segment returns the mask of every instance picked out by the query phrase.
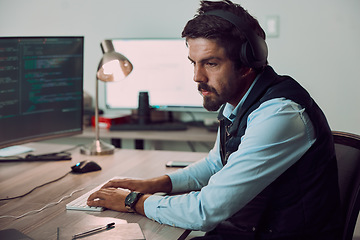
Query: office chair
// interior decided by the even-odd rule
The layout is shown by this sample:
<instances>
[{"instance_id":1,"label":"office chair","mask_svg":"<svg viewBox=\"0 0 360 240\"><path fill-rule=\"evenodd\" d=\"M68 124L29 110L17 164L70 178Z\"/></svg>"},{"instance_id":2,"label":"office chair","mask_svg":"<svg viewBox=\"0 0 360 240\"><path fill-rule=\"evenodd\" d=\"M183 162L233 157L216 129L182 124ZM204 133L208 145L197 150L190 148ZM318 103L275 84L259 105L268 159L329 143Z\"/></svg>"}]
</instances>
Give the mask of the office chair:
<instances>
[{"instance_id":1,"label":"office chair","mask_svg":"<svg viewBox=\"0 0 360 240\"><path fill-rule=\"evenodd\" d=\"M345 132L333 131L334 142L338 166L339 183L341 202L343 209L344 216L343 224L344 222L342 240L352 240L355 227L360 207L360 136Z\"/></svg>"}]
</instances>

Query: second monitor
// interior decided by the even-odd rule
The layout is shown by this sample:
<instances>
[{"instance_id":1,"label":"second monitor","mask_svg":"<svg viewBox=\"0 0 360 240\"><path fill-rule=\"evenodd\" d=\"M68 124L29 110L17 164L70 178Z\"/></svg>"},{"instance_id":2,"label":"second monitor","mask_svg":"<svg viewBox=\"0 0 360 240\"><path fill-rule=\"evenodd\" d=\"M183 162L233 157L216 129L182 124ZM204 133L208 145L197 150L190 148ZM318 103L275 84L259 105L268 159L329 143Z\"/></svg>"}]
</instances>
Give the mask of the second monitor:
<instances>
[{"instance_id":1,"label":"second monitor","mask_svg":"<svg viewBox=\"0 0 360 240\"><path fill-rule=\"evenodd\" d=\"M188 58L188 50L184 39L113 39L112 42L116 51L127 57L133 63L133 71L126 79L120 82L108 83L106 85L105 102L108 109L137 109L138 105L138 96L139 92L148 92L150 105L153 109L168 111L188 111L205 112L202 105L202 98L198 92L196 83L193 80L193 67Z\"/></svg>"}]
</instances>

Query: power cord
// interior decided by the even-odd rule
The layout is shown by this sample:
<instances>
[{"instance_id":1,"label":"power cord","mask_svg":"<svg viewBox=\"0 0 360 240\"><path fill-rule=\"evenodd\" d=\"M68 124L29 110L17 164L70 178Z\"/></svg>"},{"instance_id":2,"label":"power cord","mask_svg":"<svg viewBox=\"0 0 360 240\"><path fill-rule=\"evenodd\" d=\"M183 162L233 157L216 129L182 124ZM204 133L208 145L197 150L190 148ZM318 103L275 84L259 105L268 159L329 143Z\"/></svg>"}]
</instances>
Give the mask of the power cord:
<instances>
[{"instance_id":1,"label":"power cord","mask_svg":"<svg viewBox=\"0 0 360 240\"><path fill-rule=\"evenodd\" d=\"M42 211L49 207L54 206L60 203L64 200L71 197L74 193L84 190L86 188L80 188L82 189L78 189L70 193L70 195L67 195L63 197L58 201L56 202L50 203L41 208L37 210L33 210L19 216L7 215L0 216L0 220L2 218L12 218L19 219L28 215L37 213Z\"/></svg>"},{"instance_id":2,"label":"power cord","mask_svg":"<svg viewBox=\"0 0 360 240\"><path fill-rule=\"evenodd\" d=\"M34 214L42 211L49 207L54 206L60 203L64 200L71 197L74 193L84 190L86 188L80 188L82 189L78 189L70 193L70 195L67 195L63 197L58 201L56 202L50 203L41 208L37 210L30 211L26 213L19 216L8 215L0 216L0 220L2 218L13 218L18 219L26 216L30 214ZM0 200L0 201L18 199L16 198L21 198L29 194L35 190L44 186L60 180L67 176L67 175L71 173L71 172L72 171L68 172L64 175L56 179L43 184L38 186L34 188L28 192L24 194L14 197L9 197L1 199Z\"/></svg>"},{"instance_id":3,"label":"power cord","mask_svg":"<svg viewBox=\"0 0 360 240\"><path fill-rule=\"evenodd\" d=\"M49 207L54 206L60 203L64 200L71 197L75 193L83 190L86 188L82 188L80 189L74 190L74 191L69 194L71 195L67 195L63 197L58 201L56 202L50 203L41 208L37 210L30 211L26 213L19 216L7 215L0 216L0 220L2 218L12 218L19 219L26 216L30 214L34 214L42 211ZM67 176L67 175L71 173L71 172L72 171L68 172L64 175L56 179L40 185L35 187L28 192L24 194L17 196L13 197L9 197L1 199L0 200L0 201L18 199L16 198L21 198L31 193L35 190L42 187L52 183L60 180ZM66 152L83 145L79 145L69 149L55 153L45 154L41 155L37 155L37 157L52 156L60 154L61 154L69 156L72 154ZM27 158L26 156L25 159Z\"/></svg>"},{"instance_id":4,"label":"power cord","mask_svg":"<svg viewBox=\"0 0 360 240\"><path fill-rule=\"evenodd\" d=\"M37 186L28 192L22 195L17 196L13 197L9 197L0 199L0 201L9 200L18 199L16 198L21 198L29 194L35 190L44 186L60 180L67 176L72 171L68 172L64 175L56 179L51 181L38 186Z\"/></svg>"}]
</instances>

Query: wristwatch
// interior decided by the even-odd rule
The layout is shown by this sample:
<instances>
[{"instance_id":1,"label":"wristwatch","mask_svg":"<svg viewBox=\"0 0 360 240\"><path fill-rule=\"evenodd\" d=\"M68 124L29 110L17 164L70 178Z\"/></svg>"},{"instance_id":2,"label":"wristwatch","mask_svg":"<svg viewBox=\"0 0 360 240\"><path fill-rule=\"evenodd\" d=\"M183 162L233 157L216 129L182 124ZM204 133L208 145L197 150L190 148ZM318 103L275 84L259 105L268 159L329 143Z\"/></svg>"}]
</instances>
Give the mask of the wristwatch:
<instances>
[{"instance_id":1,"label":"wristwatch","mask_svg":"<svg viewBox=\"0 0 360 240\"><path fill-rule=\"evenodd\" d=\"M130 192L125 199L125 207L127 208L128 212L135 212L135 206L138 201L140 198L140 197L144 195L143 193L137 192Z\"/></svg>"}]
</instances>

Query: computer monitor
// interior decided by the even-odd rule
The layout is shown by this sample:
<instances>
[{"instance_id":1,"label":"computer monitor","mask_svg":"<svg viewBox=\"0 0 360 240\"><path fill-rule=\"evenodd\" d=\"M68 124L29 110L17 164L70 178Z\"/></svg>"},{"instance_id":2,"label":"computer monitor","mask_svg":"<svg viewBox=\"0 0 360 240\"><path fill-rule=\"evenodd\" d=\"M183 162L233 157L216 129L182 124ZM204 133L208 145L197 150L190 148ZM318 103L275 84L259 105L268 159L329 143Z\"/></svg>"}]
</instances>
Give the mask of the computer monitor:
<instances>
[{"instance_id":1,"label":"computer monitor","mask_svg":"<svg viewBox=\"0 0 360 240\"><path fill-rule=\"evenodd\" d=\"M136 109L138 105L139 92L148 92L150 106L155 109L169 111L180 111L205 112L202 102L202 98L197 89L197 85L193 80L193 67L188 58L188 49L184 39L128 39L112 39L115 50L128 58L133 63L133 70L129 76L124 80L120 82L107 83L105 87L105 103L108 109Z\"/></svg>"},{"instance_id":2,"label":"computer monitor","mask_svg":"<svg viewBox=\"0 0 360 240\"><path fill-rule=\"evenodd\" d=\"M84 38L79 36L73 37L0 37L0 149L6 147L23 143L73 135L82 133L83 81L83 54Z\"/></svg>"}]
</instances>

